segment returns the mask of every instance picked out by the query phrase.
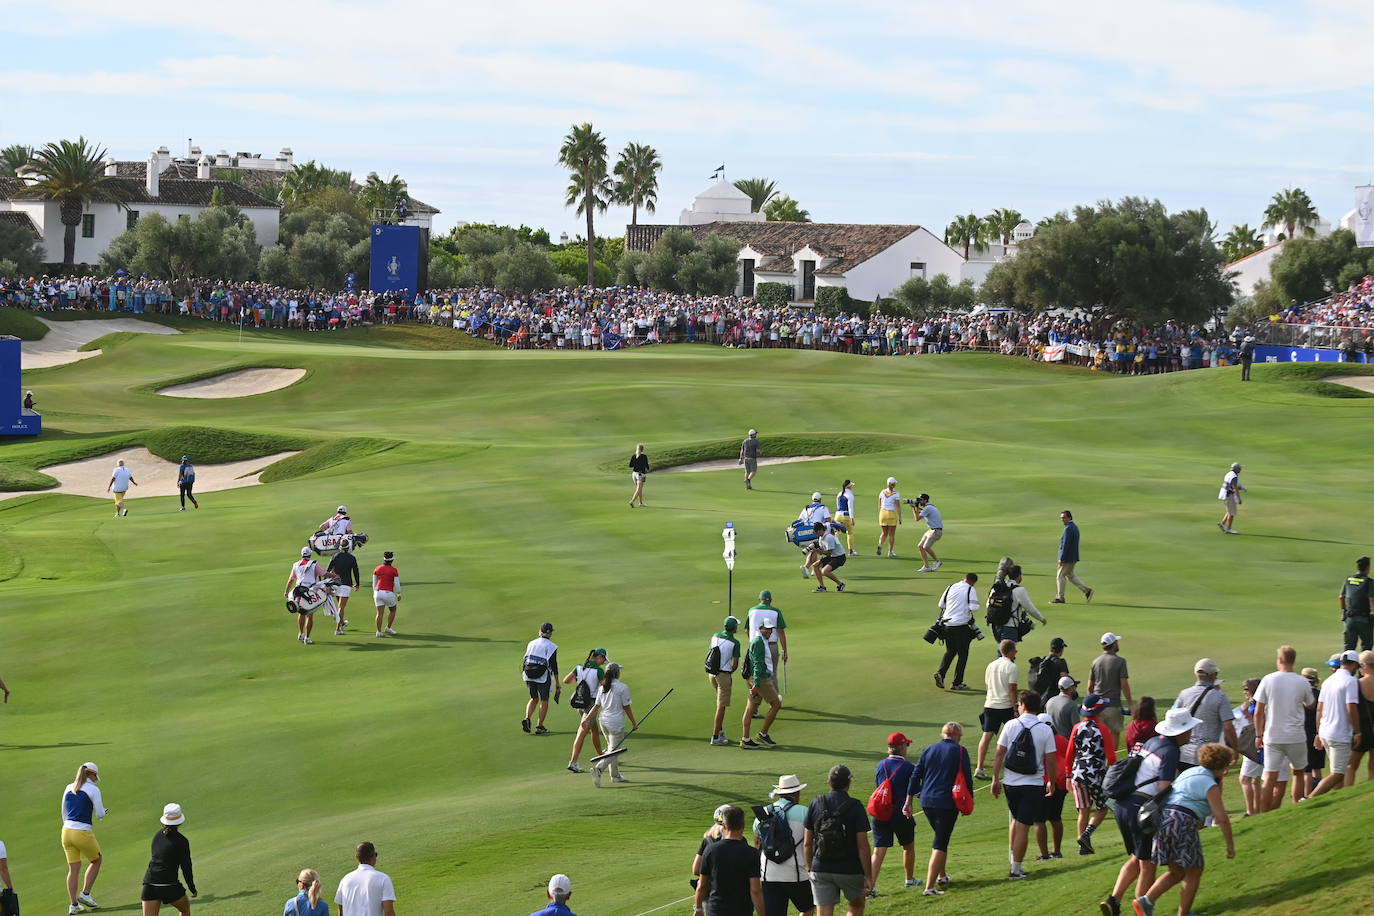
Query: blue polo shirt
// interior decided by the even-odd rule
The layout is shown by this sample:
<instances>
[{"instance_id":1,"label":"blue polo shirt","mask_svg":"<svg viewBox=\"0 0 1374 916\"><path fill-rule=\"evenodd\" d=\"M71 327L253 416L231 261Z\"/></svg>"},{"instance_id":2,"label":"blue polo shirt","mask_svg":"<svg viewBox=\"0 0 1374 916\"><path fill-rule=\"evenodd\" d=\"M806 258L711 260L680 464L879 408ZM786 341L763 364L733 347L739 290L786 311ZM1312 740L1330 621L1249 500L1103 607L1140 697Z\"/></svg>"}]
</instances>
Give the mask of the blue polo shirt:
<instances>
[{"instance_id":1,"label":"blue polo shirt","mask_svg":"<svg viewBox=\"0 0 1374 916\"><path fill-rule=\"evenodd\" d=\"M557 902L550 902L548 906L529 915L532 916L575 916L570 909L565 903Z\"/></svg>"}]
</instances>

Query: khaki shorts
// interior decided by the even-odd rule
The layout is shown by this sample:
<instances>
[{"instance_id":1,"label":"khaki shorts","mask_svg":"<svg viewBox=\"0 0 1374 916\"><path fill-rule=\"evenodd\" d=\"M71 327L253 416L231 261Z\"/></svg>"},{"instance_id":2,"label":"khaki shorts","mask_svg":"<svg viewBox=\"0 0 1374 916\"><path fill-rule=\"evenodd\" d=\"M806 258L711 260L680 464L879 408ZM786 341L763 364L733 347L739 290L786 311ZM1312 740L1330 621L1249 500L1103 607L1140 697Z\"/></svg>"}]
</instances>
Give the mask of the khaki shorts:
<instances>
[{"instance_id":1,"label":"khaki shorts","mask_svg":"<svg viewBox=\"0 0 1374 916\"><path fill-rule=\"evenodd\" d=\"M1239 501L1237 497L1233 495L1225 498L1225 506L1228 514L1233 516L1237 513L1239 505Z\"/></svg>"},{"instance_id":2,"label":"khaki shorts","mask_svg":"<svg viewBox=\"0 0 1374 916\"><path fill-rule=\"evenodd\" d=\"M84 859L88 862L95 862L101 858L101 850L92 831L68 828L64 827L61 832L61 840L68 864L78 864Z\"/></svg>"},{"instance_id":3,"label":"khaki shorts","mask_svg":"<svg viewBox=\"0 0 1374 916\"><path fill-rule=\"evenodd\" d=\"M943 532L943 528L933 528L927 530L920 540L920 546L931 548L937 541L941 539Z\"/></svg>"},{"instance_id":4,"label":"khaki shorts","mask_svg":"<svg viewBox=\"0 0 1374 916\"><path fill-rule=\"evenodd\" d=\"M775 678L763 678L754 680L753 689L753 693L759 697L763 703L772 704L781 702Z\"/></svg>"},{"instance_id":5,"label":"khaki shorts","mask_svg":"<svg viewBox=\"0 0 1374 916\"><path fill-rule=\"evenodd\" d=\"M1123 730L1124 718L1122 708L1117 705L1111 705L1102 709L1099 715L1099 719L1113 734L1120 735Z\"/></svg>"},{"instance_id":6,"label":"khaki shorts","mask_svg":"<svg viewBox=\"0 0 1374 916\"><path fill-rule=\"evenodd\" d=\"M733 678L732 673L723 673L716 675L708 675L708 680L715 689L717 701L717 708L727 708L731 705Z\"/></svg>"}]
</instances>

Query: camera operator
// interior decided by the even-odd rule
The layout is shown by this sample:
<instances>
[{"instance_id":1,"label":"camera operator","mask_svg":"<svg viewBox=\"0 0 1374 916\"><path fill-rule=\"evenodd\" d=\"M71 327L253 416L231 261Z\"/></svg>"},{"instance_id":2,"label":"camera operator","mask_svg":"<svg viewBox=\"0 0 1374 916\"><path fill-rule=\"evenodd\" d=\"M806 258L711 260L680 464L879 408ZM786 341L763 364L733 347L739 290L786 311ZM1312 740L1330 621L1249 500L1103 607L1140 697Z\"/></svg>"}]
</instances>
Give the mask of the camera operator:
<instances>
[{"instance_id":1,"label":"camera operator","mask_svg":"<svg viewBox=\"0 0 1374 916\"><path fill-rule=\"evenodd\" d=\"M978 578L976 573L968 572L961 581L951 584L944 592L938 603L941 614L935 626L944 642L946 648L939 670L933 674L938 688L944 689L946 675L952 661L957 660L955 668L953 690L966 690L971 689L963 682L971 640L984 638L974 621L974 614L980 609L975 588Z\"/></svg>"}]
</instances>

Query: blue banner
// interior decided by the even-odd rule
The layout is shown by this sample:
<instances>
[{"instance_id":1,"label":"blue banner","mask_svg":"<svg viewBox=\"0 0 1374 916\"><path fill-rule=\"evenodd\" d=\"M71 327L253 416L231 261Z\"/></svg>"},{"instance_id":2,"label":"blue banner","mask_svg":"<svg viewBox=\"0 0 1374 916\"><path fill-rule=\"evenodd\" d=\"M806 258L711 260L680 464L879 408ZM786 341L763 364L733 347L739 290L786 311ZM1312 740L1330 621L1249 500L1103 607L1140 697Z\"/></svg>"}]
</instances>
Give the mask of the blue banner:
<instances>
[{"instance_id":1,"label":"blue banner","mask_svg":"<svg viewBox=\"0 0 1374 916\"><path fill-rule=\"evenodd\" d=\"M41 416L23 407L24 392L21 381L22 344L20 340L13 338L0 339L0 435L38 435L41 431Z\"/></svg>"},{"instance_id":2,"label":"blue banner","mask_svg":"<svg viewBox=\"0 0 1374 916\"><path fill-rule=\"evenodd\" d=\"M1254 361L1264 363L1299 362L1343 362L1341 350L1262 345L1255 348ZM1363 353L1359 353L1354 362L1363 363L1367 361Z\"/></svg>"},{"instance_id":3,"label":"blue banner","mask_svg":"<svg viewBox=\"0 0 1374 916\"><path fill-rule=\"evenodd\" d=\"M370 289L375 292L390 293L405 290L412 294L418 291L423 251L422 230L417 226L373 225L371 231Z\"/></svg>"}]
</instances>

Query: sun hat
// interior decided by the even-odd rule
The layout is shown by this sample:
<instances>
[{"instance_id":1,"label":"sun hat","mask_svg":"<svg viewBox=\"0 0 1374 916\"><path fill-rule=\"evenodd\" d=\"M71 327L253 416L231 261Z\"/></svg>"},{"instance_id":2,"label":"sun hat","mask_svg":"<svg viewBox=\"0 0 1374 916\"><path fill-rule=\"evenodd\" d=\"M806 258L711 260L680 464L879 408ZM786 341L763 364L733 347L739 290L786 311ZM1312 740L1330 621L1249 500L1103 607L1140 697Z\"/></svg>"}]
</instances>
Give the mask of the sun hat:
<instances>
[{"instance_id":1,"label":"sun hat","mask_svg":"<svg viewBox=\"0 0 1374 916\"><path fill-rule=\"evenodd\" d=\"M1103 648L1107 648L1119 642L1119 637L1110 631L1103 634L1100 639L1100 643Z\"/></svg>"},{"instance_id":2,"label":"sun hat","mask_svg":"<svg viewBox=\"0 0 1374 916\"><path fill-rule=\"evenodd\" d=\"M893 732L888 736L887 743L888 747L899 746L905 746L909 745L913 742L901 732Z\"/></svg>"},{"instance_id":3,"label":"sun hat","mask_svg":"<svg viewBox=\"0 0 1374 916\"><path fill-rule=\"evenodd\" d=\"M1058 686L1061 690L1070 688L1076 686L1079 682L1068 675L1063 675L1058 682Z\"/></svg>"},{"instance_id":4,"label":"sun hat","mask_svg":"<svg viewBox=\"0 0 1374 916\"><path fill-rule=\"evenodd\" d=\"M181 459L181 461L190 461L189 456L185 455L183 455Z\"/></svg>"},{"instance_id":5,"label":"sun hat","mask_svg":"<svg viewBox=\"0 0 1374 916\"><path fill-rule=\"evenodd\" d=\"M173 826L179 825L185 821L185 817L179 804L175 803L166 804L160 820L164 825Z\"/></svg>"},{"instance_id":6,"label":"sun hat","mask_svg":"<svg viewBox=\"0 0 1374 916\"><path fill-rule=\"evenodd\" d=\"M1108 705L1110 701L1105 697L1094 693L1087 696L1084 701L1081 711L1083 715L1090 716L1099 712Z\"/></svg>"},{"instance_id":7,"label":"sun hat","mask_svg":"<svg viewBox=\"0 0 1374 916\"><path fill-rule=\"evenodd\" d=\"M734 630L738 628L740 624L740 620L732 615L725 618L723 625L725 630Z\"/></svg>"},{"instance_id":8,"label":"sun hat","mask_svg":"<svg viewBox=\"0 0 1374 916\"><path fill-rule=\"evenodd\" d=\"M1198 660L1194 667L1194 673L1204 674L1210 676L1214 676L1219 673L1219 669L1215 662L1209 658L1203 658Z\"/></svg>"},{"instance_id":9,"label":"sun hat","mask_svg":"<svg viewBox=\"0 0 1374 916\"><path fill-rule=\"evenodd\" d=\"M1191 715L1188 710L1182 707L1177 707L1169 709L1162 722L1157 723L1156 730L1158 735L1166 737L1173 737L1189 731L1199 725L1204 724L1202 720Z\"/></svg>"},{"instance_id":10,"label":"sun hat","mask_svg":"<svg viewBox=\"0 0 1374 916\"><path fill-rule=\"evenodd\" d=\"M780 776L778 782L770 792L772 796L797 793L805 789L808 785L800 782L797 776L793 774Z\"/></svg>"},{"instance_id":11,"label":"sun hat","mask_svg":"<svg viewBox=\"0 0 1374 916\"><path fill-rule=\"evenodd\" d=\"M550 879L548 885L548 893L551 895L561 894L565 896L572 892L572 884L570 878L563 874L555 874Z\"/></svg>"},{"instance_id":12,"label":"sun hat","mask_svg":"<svg viewBox=\"0 0 1374 916\"><path fill-rule=\"evenodd\" d=\"M1316 668L1310 667L1305 667L1299 672L1302 677L1314 682L1318 680L1318 672ZM1330 661L1334 662L1334 659ZM1336 667L1334 664L1332 667Z\"/></svg>"},{"instance_id":13,"label":"sun hat","mask_svg":"<svg viewBox=\"0 0 1374 916\"><path fill-rule=\"evenodd\" d=\"M772 596L771 591L767 589L763 589L759 594L759 600L765 602L771 602Z\"/></svg>"},{"instance_id":14,"label":"sun hat","mask_svg":"<svg viewBox=\"0 0 1374 916\"><path fill-rule=\"evenodd\" d=\"M311 548L307 546L301 548L301 555L303 558L307 558L311 556Z\"/></svg>"}]
</instances>

